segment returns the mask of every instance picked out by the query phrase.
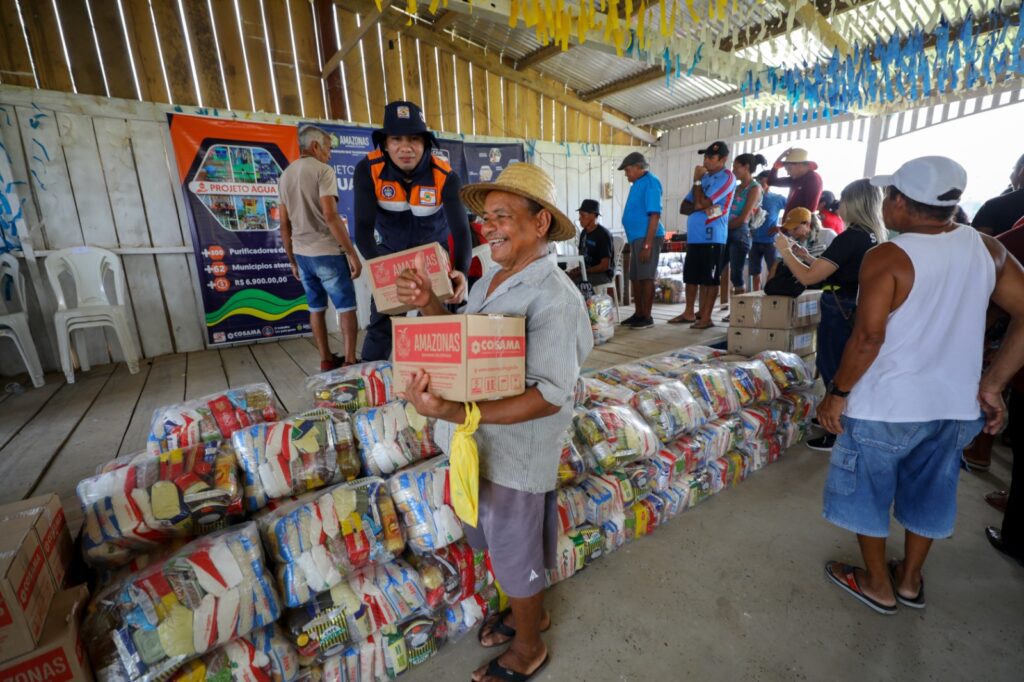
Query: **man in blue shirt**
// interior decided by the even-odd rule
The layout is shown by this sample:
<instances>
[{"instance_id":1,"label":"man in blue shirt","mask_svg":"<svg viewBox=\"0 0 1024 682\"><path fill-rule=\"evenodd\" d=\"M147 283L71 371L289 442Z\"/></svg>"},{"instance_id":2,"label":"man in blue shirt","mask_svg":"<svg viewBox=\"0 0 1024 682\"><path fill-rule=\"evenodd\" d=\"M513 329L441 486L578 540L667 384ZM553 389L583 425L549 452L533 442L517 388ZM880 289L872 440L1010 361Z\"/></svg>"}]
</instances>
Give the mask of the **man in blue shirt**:
<instances>
[{"instance_id":1,"label":"man in blue shirt","mask_svg":"<svg viewBox=\"0 0 1024 682\"><path fill-rule=\"evenodd\" d=\"M707 148L698 152L704 156L704 163L694 169L694 185L681 204L680 213L687 216L687 248L683 276L686 292L686 310L671 321L675 323L692 322L693 329L706 329L713 326L711 316L719 284L721 270L725 264L729 214L736 183L735 177L728 167L729 149L725 142L717 141ZM694 304L699 294L699 312L695 317Z\"/></svg>"},{"instance_id":2,"label":"man in blue shirt","mask_svg":"<svg viewBox=\"0 0 1024 682\"><path fill-rule=\"evenodd\" d=\"M761 283L762 261L764 262L766 271L770 271L778 257L773 242L774 236L778 231L779 220L788 198L778 193L769 192L769 183L770 171L764 171L757 176L757 180L762 188L763 194L761 208L766 213L766 217L760 226L752 232L752 245L749 255L748 270L753 280L753 291L759 290Z\"/></svg>"},{"instance_id":3,"label":"man in blue shirt","mask_svg":"<svg viewBox=\"0 0 1024 682\"><path fill-rule=\"evenodd\" d=\"M632 152L625 157L618 169L624 171L627 179L632 185L623 211L622 222L630 247L630 278L634 293L635 314L621 323L635 329L653 328L654 323L651 313L654 296L654 282L665 232L660 220L662 208L662 186L660 180L650 172L646 158L639 152Z\"/></svg>"}]
</instances>

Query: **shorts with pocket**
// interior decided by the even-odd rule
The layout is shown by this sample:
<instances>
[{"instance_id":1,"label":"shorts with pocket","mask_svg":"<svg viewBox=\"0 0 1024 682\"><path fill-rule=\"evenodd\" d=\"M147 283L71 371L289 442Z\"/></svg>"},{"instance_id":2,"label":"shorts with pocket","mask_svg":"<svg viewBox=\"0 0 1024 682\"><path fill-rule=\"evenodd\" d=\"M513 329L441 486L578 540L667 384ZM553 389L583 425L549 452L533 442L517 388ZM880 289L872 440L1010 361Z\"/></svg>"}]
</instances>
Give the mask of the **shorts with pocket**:
<instances>
[{"instance_id":1,"label":"shorts with pocket","mask_svg":"<svg viewBox=\"0 0 1024 682\"><path fill-rule=\"evenodd\" d=\"M327 309L328 297L338 313L356 310L356 297L348 261L344 255L314 256L295 255L301 282L305 291L309 312L321 312Z\"/></svg>"},{"instance_id":2,"label":"shorts with pocket","mask_svg":"<svg viewBox=\"0 0 1024 682\"><path fill-rule=\"evenodd\" d=\"M725 264L726 248L725 244L710 243L702 244L688 244L683 267L683 280L685 284L692 285L718 286L721 271Z\"/></svg>"},{"instance_id":3,"label":"shorts with pocket","mask_svg":"<svg viewBox=\"0 0 1024 682\"><path fill-rule=\"evenodd\" d=\"M528 598L547 588L547 570L556 567L558 537L560 526L556 492L540 493L525 492L499 485L481 477L479 481L477 527L464 524L465 538L474 549L488 550L494 575L504 592L513 598Z\"/></svg>"},{"instance_id":4,"label":"shorts with pocket","mask_svg":"<svg viewBox=\"0 0 1024 682\"><path fill-rule=\"evenodd\" d=\"M925 422L882 422L843 417L843 433L839 435L831 451L830 467L825 486L823 516L831 523L861 535L876 537L888 537L891 507L896 521L913 533L932 539L944 538L952 535L956 513L956 498L962 450L981 430L984 420L940 420Z\"/></svg>"},{"instance_id":5,"label":"shorts with pocket","mask_svg":"<svg viewBox=\"0 0 1024 682\"><path fill-rule=\"evenodd\" d=\"M631 280L652 280L656 278L658 265L664 237L657 236L652 239L652 244L647 262L641 262L640 257L643 250L644 239L640 239L630 242L630 268L629 272Z\"/></svg>"}]
</instances>

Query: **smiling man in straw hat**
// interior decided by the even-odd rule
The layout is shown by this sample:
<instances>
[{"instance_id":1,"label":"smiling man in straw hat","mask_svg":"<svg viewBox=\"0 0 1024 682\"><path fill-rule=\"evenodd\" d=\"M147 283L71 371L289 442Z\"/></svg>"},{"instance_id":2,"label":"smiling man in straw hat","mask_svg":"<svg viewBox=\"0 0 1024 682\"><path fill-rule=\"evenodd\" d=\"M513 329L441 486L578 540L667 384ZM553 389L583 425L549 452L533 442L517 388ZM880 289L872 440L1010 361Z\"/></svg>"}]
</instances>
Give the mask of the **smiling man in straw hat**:
<instances>
[{"instance_id":1,"label":"smiling man in straw hat","mask_svg":"<svg viewBox=\"0 0 1024 682\"><path fill-rule=\"evenodd\" d=\"M557 473L560 457L559 438L569 426L573 411L573 391L582 363L594 346L589 320L582 297L566 275L546 257L549 242L575 238L573 223L558 209L553 180L533 164L519 163L508 166L494 182L467 185L460 194L465 205L483 219L482 233L499 268L490 268L471 290L463 313L522 315L526 320L526 391L518 396L480 403L480 426L475 435L480 459L478 527L466 526L466 537L474 547L489 549L493 573L510 599L511 609L491 616L481 627L479 641L485 648L511 644L504 653L473 673L473 680L527 680L545 665L549 655L540 635L552 621L543 606L546 569L554 567L559 525L556 499ZM430 376L422 371L413 376L405 396L421 415L437 418L437 441L447 453L455 426L464 422L469 406L439 398L430 392ZM433 293L422 264L401 274L397 284L399 298L426 315L442 315L448 312Z\"/></svg>"},{"instance_id":2,"label":"smiling man in straw hat","mask_svg":"<svg viewBox=\"0 0 1024 682\"><path fill-rule=\"evenodd\" d=\"M809 159L808 151L798 148L790 148L781 154L773 166L768 181L769 186L790 188L789 194L785 208L787 212L796 207L802 207L813 213L816 212L823 188L822 178L817 172L818 165ZM784 167L789 177L780 178L778 174Z\"/></svg>"}]
</instances>

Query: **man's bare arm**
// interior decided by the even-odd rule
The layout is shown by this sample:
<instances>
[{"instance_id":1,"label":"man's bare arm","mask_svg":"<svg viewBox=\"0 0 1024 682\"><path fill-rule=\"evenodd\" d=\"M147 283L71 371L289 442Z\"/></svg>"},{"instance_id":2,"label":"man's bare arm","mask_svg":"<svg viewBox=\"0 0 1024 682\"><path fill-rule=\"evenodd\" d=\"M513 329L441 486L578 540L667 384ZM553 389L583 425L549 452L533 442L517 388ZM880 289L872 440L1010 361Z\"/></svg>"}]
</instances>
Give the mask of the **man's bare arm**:
<instances>
[{"instance_id":1,"label":"man's bare arm","mask_svg":"<svg viewBox=\"0 0 1024 682\"><path fill-rule=\"evenodd\" d=\"M986 430L993 432L1001 427L1005 412L1001 395L1007 384L1024 363L1024 268L995 238L983 236L984 241L995 262L997 279L991 300L1011 316L1010 324L999 348L981 379L979 398L987 419Z\"/></svg>"}]
</instances>

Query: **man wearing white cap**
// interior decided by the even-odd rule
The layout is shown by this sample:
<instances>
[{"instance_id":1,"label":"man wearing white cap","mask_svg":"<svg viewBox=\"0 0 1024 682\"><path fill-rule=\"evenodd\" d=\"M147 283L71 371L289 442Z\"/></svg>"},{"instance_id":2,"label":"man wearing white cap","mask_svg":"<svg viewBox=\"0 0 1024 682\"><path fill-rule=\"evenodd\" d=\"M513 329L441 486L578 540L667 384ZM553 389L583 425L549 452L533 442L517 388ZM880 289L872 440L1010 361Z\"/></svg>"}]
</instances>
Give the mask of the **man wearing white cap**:
<instances>
[{"instance_id":1,"label":"man wearing white cap","mask_svg":"<svg viewBox=\"0 0 1024 682\"><path fill-rule=\"evenodd\" d=\"M1024 361L1024 270L999 242L952 220L967 180L965 169L950 159L934 155L908 161L894 174L874 177L872 183L885 189L882 210L886 226L900 235L868 251L861 266L856 320L839 368L817 413L823 427L837 435L824 494L824 518L857 534L865 569L831 561L824 567L829 578L842 589L879 613L894 614L898 604L917 609L925 607L922 567L933 540L950 536L954 527L960 451L982 429L996 433L1006 416L1001 392ZM1009 313L1012 320L1003 344L987 370L981 374L986 311L990 299ZM890 507L905 530L904 560L886 563L886 540L890 523Z\"/></svg>"}]
</instances>

